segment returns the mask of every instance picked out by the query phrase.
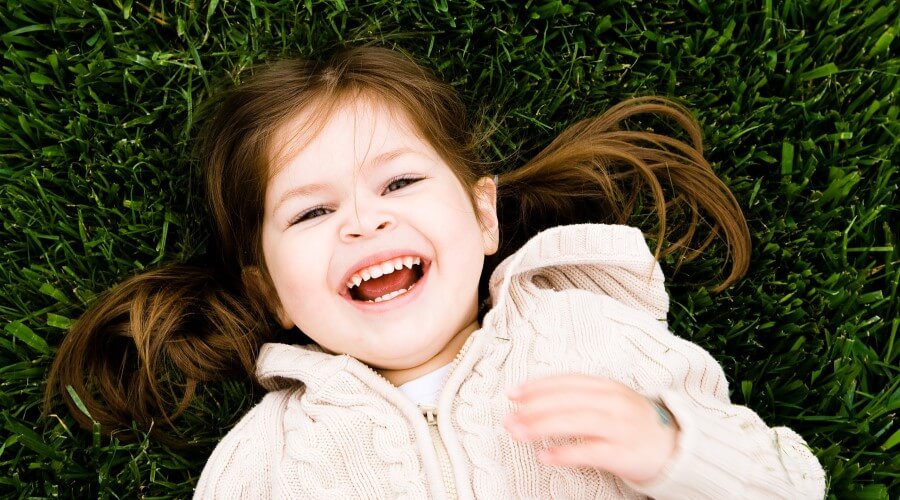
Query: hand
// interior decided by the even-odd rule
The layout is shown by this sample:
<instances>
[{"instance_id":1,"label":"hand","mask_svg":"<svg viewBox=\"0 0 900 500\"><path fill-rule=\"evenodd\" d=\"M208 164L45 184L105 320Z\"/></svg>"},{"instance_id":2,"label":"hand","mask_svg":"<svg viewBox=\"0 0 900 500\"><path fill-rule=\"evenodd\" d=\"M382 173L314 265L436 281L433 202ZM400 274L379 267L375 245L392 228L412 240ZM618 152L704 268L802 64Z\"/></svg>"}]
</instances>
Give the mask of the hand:
<instances>
[{"instance_id":1,"label":"hand","mask_svg":"<svg viewBox=\"0 0 900 500\"><path fill-rule=\"evenodd\" d=\"M504 423L506 428L516 440L527 442L550 438L581 438L581 443L541 450L537 456L544 464L564 466L587 466L601 468L626 480L639 483L655 478L674 452L679 432L677 424L667 411L633 390L619 383L608 379L584 375L564 375L544 378L528 382L508 392L510 399L519 405L518 411L507 416Z\"/></svg>"}]
</instances>

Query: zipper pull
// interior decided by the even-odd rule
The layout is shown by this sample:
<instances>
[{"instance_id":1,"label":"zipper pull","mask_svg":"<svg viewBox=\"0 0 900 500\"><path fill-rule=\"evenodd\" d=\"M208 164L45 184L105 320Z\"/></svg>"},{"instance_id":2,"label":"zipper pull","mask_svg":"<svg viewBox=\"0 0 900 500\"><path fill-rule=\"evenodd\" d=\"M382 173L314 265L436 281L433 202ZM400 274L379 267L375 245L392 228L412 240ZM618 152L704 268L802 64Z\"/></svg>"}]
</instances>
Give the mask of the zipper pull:
<instances>
[{"instance_id":1,"label":"zipper pull","mask_svg":"<svg viewBox=\"0 0 900 500\"><path fill-rule=\"evenodd\" d=\"M426 419L429 425L437 425L436 414L436 407L429 405L420 405L419 407Z\"/></svg>"}]
</instances>

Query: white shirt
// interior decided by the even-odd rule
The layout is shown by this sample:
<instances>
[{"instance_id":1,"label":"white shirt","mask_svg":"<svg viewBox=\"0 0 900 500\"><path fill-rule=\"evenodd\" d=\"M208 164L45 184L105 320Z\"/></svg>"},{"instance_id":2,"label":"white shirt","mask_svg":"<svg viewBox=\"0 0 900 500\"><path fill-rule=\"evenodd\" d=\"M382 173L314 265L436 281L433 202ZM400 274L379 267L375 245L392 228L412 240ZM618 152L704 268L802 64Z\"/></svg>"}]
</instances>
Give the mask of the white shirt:
<instances>
[{"instance_id":1,"label":"white shirt","mask_svg":"<svg viewBox=\"0 0 900 500\"><path fill-rule=\"evenodd\" d=\"M414 404L421 406L436 406L438 398L442 388L444 380L449 371L451 364L446 365L420 377L407 382L399 386L399 390L405 394Z\"/></svg>"}]
</instances>

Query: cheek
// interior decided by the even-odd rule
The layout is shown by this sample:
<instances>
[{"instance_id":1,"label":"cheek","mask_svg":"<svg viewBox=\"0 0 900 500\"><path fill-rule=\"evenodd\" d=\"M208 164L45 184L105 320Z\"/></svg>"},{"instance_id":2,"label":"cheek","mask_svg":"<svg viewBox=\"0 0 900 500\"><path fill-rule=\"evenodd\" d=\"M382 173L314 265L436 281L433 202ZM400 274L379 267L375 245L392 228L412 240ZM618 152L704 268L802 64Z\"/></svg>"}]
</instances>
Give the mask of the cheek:
<instances>
[{"instance_id":1,"label":"cheek","mask_svg":"<svg viewBox=\"0 0 900 500\"><path fill-rule=\"evenodd\" d=\"M326 273L328 262L328 257L306 238L293 235L285 238L271 253L271 257L274 262L274 270L270 265L270 273L283 302L288 307L309 304L314 301L307 299L329 290L326 286Z\"/></svg>"},{"instance_id":2,"label":"cheek","mask_svg":"<svg viewBox=\"0 0 900 500\"><path fill-rule=\"evenodd\" d=\"M468 246L472 245L478 247L477 249L480 253L481 247L481 227L471 203L467 196L464 194L457 196L451 210L446 210L445 217L445 227L453 227L453 231L447 231L448 235L452 241L456 241L459 246L465 245Z\"/></svg>"},{"instance_id":3,"label":"cheek","mask_svg":"<svg viewBox=\"0 0 900 500\"><path fill-rule=\"evenodd\" d=\"M484 255L481 229L470 200L465 192L458 190L447 190L439 199L435 198L433 206L433 213L428 216L432 218L427 224L432 228L431 235L439 250L443 252L445 258L449 257L458 265L463 266L461 272L466 273L472 272L478 275L477 270L483 265Z\"/></svg>"},{"instance_id":4,"label":"cheek","mask_svg":"<svg viewBox=\"0 0 900 500\"><path fill-rule=\"evenodd\" d=\"M447 179L438 195L429 197L429 215L449 229L451 227L457 230L469 230L472 224L477 224L473 207L468 195L456 181Z\"/></svg>"}]
</instances>

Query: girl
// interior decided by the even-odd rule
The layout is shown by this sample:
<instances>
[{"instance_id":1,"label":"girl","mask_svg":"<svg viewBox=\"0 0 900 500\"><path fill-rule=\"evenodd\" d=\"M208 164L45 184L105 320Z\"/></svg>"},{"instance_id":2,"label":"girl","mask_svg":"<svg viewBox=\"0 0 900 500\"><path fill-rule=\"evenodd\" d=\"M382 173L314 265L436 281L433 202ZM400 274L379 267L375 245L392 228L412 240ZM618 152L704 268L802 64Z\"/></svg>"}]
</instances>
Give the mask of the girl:
<instances>
[{"instance_id":1,"label":"girl","mask_svg":"<svg viewBox=\"0 0 900 500\"><path fill-rule=\"evenodd\" d=\"M135 420L145 425L177 416L188 404L197 384L236 367L251 371L269 393L230 431L207 462L195 493L198 498L367 497L453 498L564 497L618 498L823 497L825 474L800 437L788 428L768 428L753 411L730 404L723 371L704 350L669 333L665 321L668 305L661 270L638 230L619 225L561 224L587 221L626 222L644 187L652 194L660 220L656 256L671 231L665 217L674 213L689 220L686 231L666 250L690 248L701 212L715 222L701 249L721 230L730 250L733 268L718 290L736 281L748 267L749 235L737 202L702 157L698 127L684 111L659 98L634 99L570 127L526 166L495 177L481 160L457 93L410 60L384 48L343 50L324 62L284 61L270 65L225 98L202 138L207 194L216 230L217 263L207 270L176 265L130 279L87 311L62 345L51 372L49 396L71 385L105 431ZM620 130L623 121L646 112L672 118L690 134L691 146L659 133ZM265 342L270 320L312 340L304 346ZM171 374L183 375L184 393L175 403L165 400L179 382ZM668 202L658 177L670 181L679 194ZM77 409L73 414L85 425L92 424Z\"/></svg>"}]
</instances>

